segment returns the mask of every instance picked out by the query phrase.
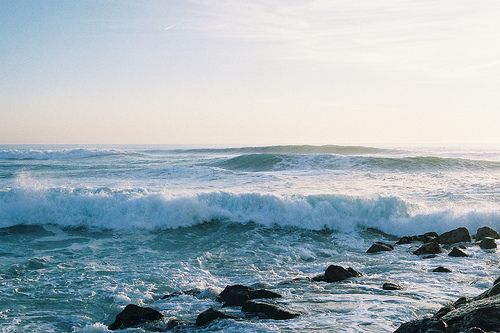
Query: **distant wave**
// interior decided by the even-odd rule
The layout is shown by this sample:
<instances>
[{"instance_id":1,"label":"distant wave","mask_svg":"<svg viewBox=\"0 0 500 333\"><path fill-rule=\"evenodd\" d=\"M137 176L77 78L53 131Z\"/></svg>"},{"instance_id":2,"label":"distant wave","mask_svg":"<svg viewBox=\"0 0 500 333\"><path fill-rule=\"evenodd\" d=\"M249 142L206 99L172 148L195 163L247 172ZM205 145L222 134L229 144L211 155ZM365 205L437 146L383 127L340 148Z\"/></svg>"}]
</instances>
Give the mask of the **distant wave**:
<instances>
[{"instance_id":1,"label":"distant wave","mask_svg":"<svg viewBox=\"0 0 500 333\"><path fill-rule=\"evenodd\" d=\"M246 154L327 154L354 155L384 153L392 150L371 147L357 146L327 145L313 146L315 145L284 145L282 146L272 146L252 147L230 148L208 148L179 150L174 150L177 152L206 153L223 153Z\"/></svg>"},{"instance_id":2,"label":"distant wave","mask_svg":"<svg viewBox=\"0 0 500 333\"><path fill-rule=\"evenodd\" d=\"M360 170L372 171L377 169L387 171L420 171L461 170L490 170L500 169L500 162L476 160L457 158L429 157L386 157L364 156L350 156L318 154L313 156L307 155L274 154L266 153L259 154L249 154L237 156L217 163L216 166L229 170L242 171L252 171L256 172L267 171L275 171L308 169L317 170L351 170L355 169Z\"/></svg>"},{"instance_id":3,"label":"distant wave","mask_svg":"<svg viewBox=\"0 0 500 333\"><path fill-rule=\"evenodd\" d=\"M429 231L443 232L459 226L469 227L471 232L481 226L488 225L494 228L500 228L500 213L496 211L467 211L450 209L439 211L426 212L397 197L381 197L367 198L338 195L282 196L268 194L250 193L237 194L225 192L212 192L181 196L139 189L116 190L108 188L91 189L83 188L59 188L31 189L15 188L0 192L0 227L9 227L17 225L35 225L54 224L64 227L84 227L133 232L139 229L146 230L167 229L192 226L210 221L245 223L254 222L266 227L297 228L316 230L328 229L340 232L350 232L364 228L374 228L393 235L419 234Z\"/></svg>"},{"instance_id":4,"label":"distant wave","mask_svg":"<svg viewBox=\"0 0 500 333\"><path fill-rule=\"evenodd\" d=\"M82 148L78 148L74 149L51 149L47 150L29 149L20 149L0 150L0 159L9 160L55 160L76 159L123 154L123 151L115 149Z\"/></svg>"}]
</instances>

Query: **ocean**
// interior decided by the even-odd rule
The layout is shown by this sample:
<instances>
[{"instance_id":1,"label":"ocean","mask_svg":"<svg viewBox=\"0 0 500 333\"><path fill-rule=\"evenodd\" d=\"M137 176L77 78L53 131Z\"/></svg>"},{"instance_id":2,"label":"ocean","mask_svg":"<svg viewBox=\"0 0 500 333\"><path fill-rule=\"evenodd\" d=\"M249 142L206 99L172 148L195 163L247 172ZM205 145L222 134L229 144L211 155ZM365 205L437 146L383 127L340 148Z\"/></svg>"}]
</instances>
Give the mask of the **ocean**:
<instances>
[{"instance_id":1,"label":"ocean","mask_svg":"<svg viewBox=\"0 0 500 333\"><path fill-rule=\"evenodd\" d=\"M393 332L401 323L430 314L461 296L475 296L487 289L500 274L500 256L496 250L485 251L474 245L468 245L468 258L449 258L445 252L430 260L411 254L421 243L397 245L393 251L367 255L366 251L376 240L393 244L401 237L434 231L439 234L460 227L466 227L473 236L479 227L488 226L500 231L500 147L428 148L410 147L307 146L0 146L0 328L2 332L106 332L118 313L128 304L150 307L182 322L173 332ZM240 318L216 321L203 327L194 326L197 314L211 307L222 308L214 299L226 285L239 284L268 289L284 295L278 302L302 315L293 319L281 321L243 316L239 308L221 309ZM336 283L310 282L306 278L320 275L331 264L354 268L364 275ZM381 287L384 282L395 282L403 285L403 290L387 291ZM441 266L451 269L452 273L432 273L432 269ZM187 290L197 291L163 299L164 295ZM128 328L123 332L144 332L144 328Z\"/></svg>"}]
</instances>

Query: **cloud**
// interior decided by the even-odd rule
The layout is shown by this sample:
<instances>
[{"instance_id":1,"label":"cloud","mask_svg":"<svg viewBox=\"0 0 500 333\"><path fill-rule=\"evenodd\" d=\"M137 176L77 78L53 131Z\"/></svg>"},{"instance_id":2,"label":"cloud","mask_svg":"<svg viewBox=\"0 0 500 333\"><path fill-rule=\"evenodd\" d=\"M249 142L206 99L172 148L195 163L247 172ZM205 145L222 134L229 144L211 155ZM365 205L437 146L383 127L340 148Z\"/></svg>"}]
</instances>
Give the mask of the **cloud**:
<instances>
[{"instance_id":1,"label":"cloud","mask_svg":"<svg viewBox=\"0 0 500 333\"><path fill-rule=\"evenodd\" d=\"M470 74L470 69L485 71L492 67L498 67L500 52L498 40L500 5L496 0L478 2L474 1L414 1L384 0L375 2L370 0L351 1L347 0L333 1L321 0L299 1L286 1L205 0L196 2L200 10L200 20L196 28L216 38L261 44L264 54L279 60L310 61L335 64L388 65L409 70L460 76Z\"/></svg>"}]
</instances>

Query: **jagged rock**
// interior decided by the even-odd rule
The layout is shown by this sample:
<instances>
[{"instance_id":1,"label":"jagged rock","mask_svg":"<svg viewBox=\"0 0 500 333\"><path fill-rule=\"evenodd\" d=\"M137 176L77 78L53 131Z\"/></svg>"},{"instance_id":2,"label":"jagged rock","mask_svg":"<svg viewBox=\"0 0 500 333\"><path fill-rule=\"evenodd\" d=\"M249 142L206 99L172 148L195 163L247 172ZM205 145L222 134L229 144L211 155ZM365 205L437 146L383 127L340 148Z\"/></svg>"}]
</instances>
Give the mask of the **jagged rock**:
<instances>
[{"instance_id":1,"label":"jagged rock","mask_svg":"<svg viewBox=\"0 0 500 333\"><path fill-rule=\"evenodd\" d=\"M420 248L413 252L417 255L432 254L437 254L442 252L442 249L438 243L434 241L434 242L423 244Z\"/></svg>"},{"instance_id":2,"label":"jagged rock","mask_svg":"<svg viewBox=\"0 0 500 333\"><path fill-rule=\"evenodd\" d=\"M484 237L479 243L479 247L482 249L493 249L497 248L497 245L495 239L490 237Z\"/></svg>"},{"instance_id":3,"label":"jagged rock","mask_svg":"<svg viewBox=\"0 0 500 333\"><path fill-rule=\"evenodd\" d=\"M202 326L217 319L235 319L235 317L226 314L220 311L216 310L212 308L209 308L209 309L199 314L196 320L196 325L198 326Z\"/></svg>"},{"instance_id":4,"label":"jagged rock","mask_svg":"<svg viewBox=\"0 0 500 333\"><path fill-rule=\"evenodd\" d=\"M415 242L419 242L428 243L437 240L438 236L438 234L434 232L429 232L422 235L414 236L404 236L395 244L409 244Z\"/></svg>"},{"instance_id":5,"label":"jagged rock","mask_svg":"<svg viewBox=\"0 0 500 333\"><path fill-rule=\"evenodd\" d=\"M351 277L357 277L362 276L362 274L350 267L346 269L340 266L334 265L330 265L326 270L324 275L321 275L313 278L313 281L322 281L332 283L330 282L335 282L344 280Z\"/></svg>"},{"instance_id":6,"label":"jagged rock","mask_svg":"<svg viewBox=\"0 0 500 333\"><path fill-rule=\"evenodd\" d=\"M477 232L475 237L476 241L480 241L484 238L486 237L490 237L496 239L500 239L500 234L492 228L486 226L484 227L478 228Z\"/></svg>"},{"instance_id":7,"label":"jagged rock","mask_svg":"<svg viewBox=\"0 0 500 333\"><path fill-rule=\"evenodd\" d=\"M402 286L396 283L390 282L386 282L388 283L384 283L382 287L385 290L402 290L403 288Z\"/></svg>"},{"instance_id":8,"label":"jagged rock","mask_svg":"<svg viewBox=\"0 0 500 333\"><path fill-rule=\"evenodd\" d=\"M447 268L445 268L441 266L440 267L433 269L432 272L448 273L452 271L451 270Z\"/></svg>"},{"instance_id":9,"label":"jagged rock","mask_svg":"<svg viewBox=\"0 0 500 333\"><path fill-rule=\"evenodd\" d=\"M429 332L433 330L437 332L455 333L466 332L497 331L500 327L500 284L498 284L471 300L462 297L451 306L443 308L431 318L416 320L401 325L394 333L412 333Z\"/></svg>"},{"instance_id":10,"label":"jagged rock","mask_svg":"<svg viewBox=\"0 0 500 333\"><path fill-rule=\"evenodd\" d=\"M438 236L438 242L441 244L449 245L462 242L471 242L471 238L468 230L464 227L460 227L451 231L446 232Z\"/></svg>"},{"instance_id":11,"label":"jagged rock","mask_svg":"<svg viewBox=\"0 0 500 333\"><path fill-rule=\"evenodd\" d=\"M299 313L291 311L287 309L282 306L275 304L261 302L251 301L246 301L241 308L242 312L255 313L259 313L263 314L268 318L278 320L282 320L291 319L300 315Z\"/></svg>"},{"instance_id":12,"label":"jagged rock","mask_svg":"<svg viewBox=\"0 0 500 333\"><path fill-rule=\"evenodd\" d=\"M136 305L130 304L125 307L125 309L117 315L114 323L108 326L108 330L115 330L127 328L132 327L136 327L148 322L161 320L164 318L163 314L153 309L140 307Z\"/></svg>"},{"instance_id":13,"label":"jagged rock","mask_svg":"<svg viewBox=\"0 0 500 333\"><path fill-rule=\"evenodd\" d=\"M274 292L263 289L255 289L247 286L241 285L228 285L218 296L216 300L219 302L224 303L223 307L230 306L241 306L244 302L252 299L271 298L281 298L282 296Z\"/></svg>"},{"instance_id":14,"label":"jagged rock","mask_svg":"<svg viewBox=\"0 0 500 333\"><path fill-rule=\"evenodd\" d=\"M368 253L375 253L385 251L391 251L395 248L392 245L381 242L376 242L365 252Z\"/></svg>"},{"instance_id":15,"label":"jagged rock","mask_svg":"<svg viewBox=\"0 0 500 333\"><path fill-rule=\"evenodd\" d=\"M468 254L462 249L458 247L454 247L450 253L449 252L448 256L453 257L468 257Z\"/></svg>"}]
</instances>

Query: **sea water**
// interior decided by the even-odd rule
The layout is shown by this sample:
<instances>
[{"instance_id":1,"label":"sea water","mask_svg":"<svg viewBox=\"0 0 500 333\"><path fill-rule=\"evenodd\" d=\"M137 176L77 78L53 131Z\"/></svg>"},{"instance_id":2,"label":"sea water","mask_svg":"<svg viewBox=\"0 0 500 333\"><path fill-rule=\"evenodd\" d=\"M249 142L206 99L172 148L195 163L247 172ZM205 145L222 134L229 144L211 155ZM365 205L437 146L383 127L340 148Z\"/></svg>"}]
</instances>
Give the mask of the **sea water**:
<instances>
[{"instance_id":1,"label":"sea water","mask_svg":"<svg viewBox=\"0 0 500 333\"><path fill-rule=\"evenodd\" d=\"M172 332L393 332L403 322L430 314L461 296L474 296L489 288L500 273L500 257L496 250L484 251L473 245L467 248L469 258L450 258L445 252L432 259L423 259L412 253L420 244L397 245L394 251L375 254L365 253L374 241L381 241L394 244L400 236L421 234L431 231L440 233L464 226L473 234L484 225L500 230L500 148L402 148L347 146L273 146L251 147L165 146L0 146L0 328L2 332L104 332L127 303L150 307L182 322ZM280 321L244 316L238 308L222 309L239 319L220 320L199 328L193 325L198 314L211 307L220 308L214 297L228 284L242 284L272 290L283 295L279 302L302 315L290 320ZM308 282L306 278L320 275L331 263L363 272L363 276L336 283ZM398 282L404 290L386 291L381 287L384 282ZM162 299L165 294L194 289L197 293ZM438 265L450 268L452 273L431 273ZM129 328L127 332L143 332L145 328Z\"/></svg>"}]
</instances>

